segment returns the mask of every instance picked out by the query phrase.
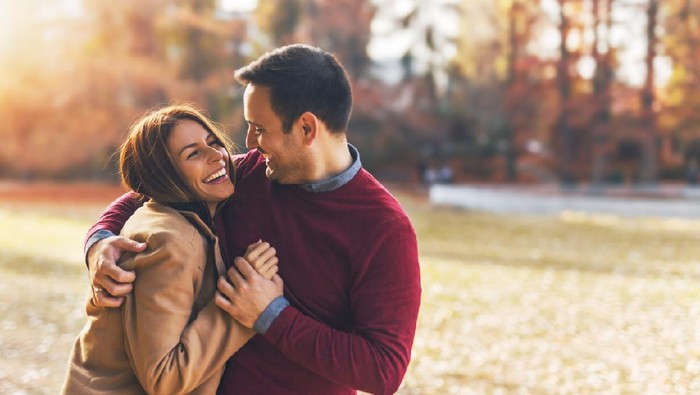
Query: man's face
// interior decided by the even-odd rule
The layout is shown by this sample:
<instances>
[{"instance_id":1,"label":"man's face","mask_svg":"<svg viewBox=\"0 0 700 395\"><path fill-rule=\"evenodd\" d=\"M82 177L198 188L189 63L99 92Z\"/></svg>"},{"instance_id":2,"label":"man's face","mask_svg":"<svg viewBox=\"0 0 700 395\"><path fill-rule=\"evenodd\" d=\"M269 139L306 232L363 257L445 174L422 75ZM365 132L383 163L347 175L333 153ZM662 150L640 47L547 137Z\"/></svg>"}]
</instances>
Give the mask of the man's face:
<instances>
[{"instance_id":1,"label":"man's face","mask_svg":"<svg viewBox=\"0 0 700 395\"><path fill-rule=\"evenodd\" d=\"M269 179L274 180L282 184L300 184L310 182L310 170L313 164L308 148L303 142L303 129L295 123L289 133L283 133L282 121L271 108L269 88L248 84L245 90L244 99L244 116L248 126L246 141L247 149L257 149L266 158L266 175Z\"/></svg>"}]
</instances>

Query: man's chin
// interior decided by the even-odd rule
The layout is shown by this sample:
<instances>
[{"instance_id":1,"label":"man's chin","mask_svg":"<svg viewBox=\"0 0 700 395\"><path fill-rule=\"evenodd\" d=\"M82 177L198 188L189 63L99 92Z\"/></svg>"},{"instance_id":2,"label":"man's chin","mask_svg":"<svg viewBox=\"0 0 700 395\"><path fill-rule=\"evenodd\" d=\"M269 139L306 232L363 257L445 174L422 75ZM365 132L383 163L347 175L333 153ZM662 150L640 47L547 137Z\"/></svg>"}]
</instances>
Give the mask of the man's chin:
<instances>
[{"instance_id":1,"label":"man's chin","mask_svg":"<svg viewBox=\"0 0 700 395\"><path fill-rule=\"evenodd\" d=\"M278 181L276 175L273 170L272 170L268 167L266 167L265 175L269 180Z\"/></svg>"},{"instance_id":2,"label":"man's chin","mask_svg":"<svg viewBox=\"0 0 700 395\"><path fill-rule=\"evenodd\" d=\"M267 178L272 181L275 181L276 183L285 185L286 184L294 184L296 183L288 178L281 177L279 173L276 173L268 168L267 168L265 173Z\"/></svg>"}]
</instances>

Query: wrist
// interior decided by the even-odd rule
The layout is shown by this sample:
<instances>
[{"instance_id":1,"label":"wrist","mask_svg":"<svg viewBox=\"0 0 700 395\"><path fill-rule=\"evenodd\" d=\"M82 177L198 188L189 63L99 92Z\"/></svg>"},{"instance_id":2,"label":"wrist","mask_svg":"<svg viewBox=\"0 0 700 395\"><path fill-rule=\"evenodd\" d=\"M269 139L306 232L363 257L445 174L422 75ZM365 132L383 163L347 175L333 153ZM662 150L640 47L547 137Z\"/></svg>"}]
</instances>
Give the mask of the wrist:
<instances>
[{"instance_id":1,"label":"wrist","mask_svg":"<svg viewBox=\"0 0 700 395\"><path fill-rule=\"evenodd\" d=\"M256 320L253 326L254 331L260 334L264 335L270 327L274 321L281 313L285 309L290 305L289 301L284 296L280 295L269 304Z\"/></svg>"},{"instance_id":2,"label":"wrist","mask_svg":"<svg viewBox=\"0 0 700 395\"><path fill-rule=\"evenodd\" d=\"M101 229L92 234L88 239L85 245L84 252L86 264L88 264L88 259L93 246L103 239L110 237L115 236L110 230Z\"/></svg>"}]
</instances>

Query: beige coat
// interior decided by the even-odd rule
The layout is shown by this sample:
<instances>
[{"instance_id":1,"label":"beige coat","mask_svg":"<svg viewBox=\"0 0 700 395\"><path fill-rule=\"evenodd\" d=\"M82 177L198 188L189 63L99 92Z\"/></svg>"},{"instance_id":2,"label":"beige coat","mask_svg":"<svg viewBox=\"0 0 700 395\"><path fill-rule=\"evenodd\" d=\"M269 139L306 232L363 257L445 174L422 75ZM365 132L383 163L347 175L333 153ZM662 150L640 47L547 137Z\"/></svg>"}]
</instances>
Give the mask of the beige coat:
<instances>
[{"instance_id":1,"label":"beige coat","mask_svg":"<svg viewBox=\"0 0 700 395\"><path fill-rule=\"evenodd\" d=\"M242 326L215 305L213 298L216 290L216 278L225 271L216 237L199 217L188 211L181 212L157 203L148 202L129 219L121 233L128 238L148 243L145 253L125 255L119 262L122 267L137 272L133 292L127 296L121 308L97 308L89 297L86 308L88 320L74 345L62 394L180 394L184 393L215 394L226 360L252 337L255 332Z\"/></svg>"}]
</instances>

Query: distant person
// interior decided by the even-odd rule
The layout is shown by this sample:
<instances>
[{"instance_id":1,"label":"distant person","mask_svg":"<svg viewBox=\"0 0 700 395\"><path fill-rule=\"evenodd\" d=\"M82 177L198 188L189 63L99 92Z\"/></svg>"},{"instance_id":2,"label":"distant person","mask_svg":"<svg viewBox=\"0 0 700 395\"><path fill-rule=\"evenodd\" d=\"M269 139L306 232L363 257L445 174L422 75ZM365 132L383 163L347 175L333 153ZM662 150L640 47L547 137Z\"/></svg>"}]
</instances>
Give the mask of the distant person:
<instances>
[{"instance_id":1,"label":"distant person","mask_svg":"<svg viewBox=\"0 0 700 395\"><path fill-rule=\"evenodd\" d=\"M452 184L454 180L454 173L451 166L448 164L444 164L440 169L438 173L438 177L439 183L446 184Z\"/></svg>"},{"instance_id":2,"label":"distant person","mask_svg":"<svg viewBox=\"0 0 700 395\"><path fill-rule=\"evenodd\" d=\"M689 185L697 185L698 181L699 172L700 170L699 168L697 159L693 158L691 158L688 163L687 170L687 180Z\"/></svg>"},{"instance_id":3,"label":"distant person","mask_svg":"<svg viewBox=\"0 0 700 395\"><path fill-rule=\"evenodd\" d=\"M428 185L432 185L438 183L439 181L439 170L432 166L429 166L426 171L425 175L426 181Z\"/></svg>"},{"instance_id":4,"label":"distant person","mask_svg":"<svg viewBox=\"0 0 700 395\"><path fill-rule=\"evenodd\" d=\"M394 393L398 388L409 365L421 294L416 235L407 216L393 196L361 166L359 151L347 143L346 130L352 106L351 86L345 71L333 55L318 49L300 44L276 49L236 72L236 78L245 85L244 113L248 126L246 145L251 151L236 160L236 193L222 208L223 225L215 230L226 243L230 256L242 255L247 245L259 239L269 241L277 250L280 274L284 279L284 297L277 294L277 284L255 273L245 259L236 259L228 274L231 283L220 279L217 303L245 326L254 328L258 334L228 361L218 394L355 394L357 389L376 394ZM133 242L121 237L102 237L117 232L140 203L127 194L112 204L92 230L87 249L92 284L110 293L98 293L94 302L99 306L118 305L129 289L134 276L116 266L114 260L123 250L138 251ZM217 346L218 339L206 340Z\"/></svg>"},{"instance_id":5,"label":"distant person","mask_svg":"<svg viewBox=\"0 0 700 395\"><path fill-rule=\"evenodd\" d=\"M212 228L217 209L234 193L234 186L229 176L234 170L224 135L207 119L196 110L186 106L172 106L153 112L135 124L120 150L120 174L123 183L148 201L129 218L121 232L123 236L148 245L144 252L137 254L123 254L118 263L124 270L134 270L138 278L120 309L100 307L87 300L88 321L72 349L66 378L62 394L148 394L214 393L218 386L226 360L253 336L254 332L240 324L214 303L217 278L225 273L223 254ZM269 279L277 272L277 257L267 243L252 243L244 257L253 264L264 278ZM93 287L97 295L105 291L99 287Z\"/></svg>"},{"instance_id":6,"label":"distant person","mask_svg":"<svg viewBox=\"0 0 700 395\"><path fill-rule=\"evenodd\" d=\"M417 172L419 179L422 184L427 184L427 177L426 175L428 167L426 163L422 161L418 163L417 168Z\"/></svg>"}]
</instances>

